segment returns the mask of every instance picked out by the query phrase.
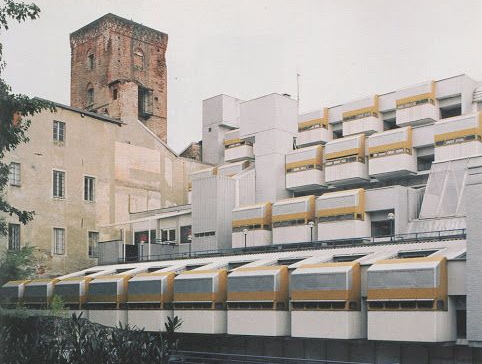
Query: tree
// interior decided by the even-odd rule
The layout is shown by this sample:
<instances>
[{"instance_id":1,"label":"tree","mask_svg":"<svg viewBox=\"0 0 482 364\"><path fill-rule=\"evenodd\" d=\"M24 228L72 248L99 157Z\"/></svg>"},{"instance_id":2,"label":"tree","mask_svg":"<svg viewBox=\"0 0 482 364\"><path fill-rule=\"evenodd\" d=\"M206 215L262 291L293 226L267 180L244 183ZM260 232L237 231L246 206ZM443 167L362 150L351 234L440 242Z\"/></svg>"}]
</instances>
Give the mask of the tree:
<instances>
[{"instance_id":1,"label":"tree","mask_svg":"<svg viewBox=\"0 0 482 364\"><path fill-rule=\"evenodd\" d=\"M36 273L37 260L34 254L34 247L30 246L25 246L18 250L13 250L2 252L0 259L0 286L11 280L29 279Z\"/></svg>"},{"instance_id":2,"label":"tree","mask_svg":"<svg viewBox=\"0 0 482 364\"><path fill-rule=\"evenodd\" d=\"M9 204L5 198L5 188L8 182L8 178L10 166L3 161L6 153L14 149L21 143L29 141L26 132L31 124L28 118L44 109L54 110L53 105L45 101L27 97L27 96L13 93L10 87L3 79L2 74L6 65L3 59L3 48L0 42L0 212L11 216L15 215L22 224L26 224L33 219L34 212L21 210ZM26 4L22 2L17 2L13 0L3 0L3 6L0 6L0 33L8 29L8 22L11 20L22 22L28 19L34 20L39 16L40 8L34 4ZM4 219L0 219L0 235L6 235L7 231L7 225Z\"/></svg>"}]
</instances>

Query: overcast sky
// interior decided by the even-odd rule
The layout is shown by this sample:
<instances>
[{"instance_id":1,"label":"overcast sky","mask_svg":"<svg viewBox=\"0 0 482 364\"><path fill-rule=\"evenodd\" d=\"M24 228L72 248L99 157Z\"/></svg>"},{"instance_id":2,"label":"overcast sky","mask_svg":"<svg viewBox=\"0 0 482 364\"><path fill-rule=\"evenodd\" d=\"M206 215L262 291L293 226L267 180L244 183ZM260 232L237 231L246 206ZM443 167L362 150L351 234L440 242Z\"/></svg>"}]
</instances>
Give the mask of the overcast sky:
<instances>
[{"instance_id":1,"label":"overcast sky","mask_svg":"<svg viewBox=\"0 0 482 364\"><path fill-rule=\"evenodd\" d=\"M247 100L272 92L288 93L296 97L296 74L299 69L301 94L300 111L308 111L338 104L375 93L381 94L416 83L465 73L477 80L482 80L482 0L234 0L34 0L42 10L40 19L15 26L1 36L7 65L4 75L15 91L68 104L70 99L70 62L69 33L110 12L170 34L167 55L168 79L168 142L178 152L190 142L201 138L201 114L202 100L221 93Z\"/></svg>"}]
</instances>

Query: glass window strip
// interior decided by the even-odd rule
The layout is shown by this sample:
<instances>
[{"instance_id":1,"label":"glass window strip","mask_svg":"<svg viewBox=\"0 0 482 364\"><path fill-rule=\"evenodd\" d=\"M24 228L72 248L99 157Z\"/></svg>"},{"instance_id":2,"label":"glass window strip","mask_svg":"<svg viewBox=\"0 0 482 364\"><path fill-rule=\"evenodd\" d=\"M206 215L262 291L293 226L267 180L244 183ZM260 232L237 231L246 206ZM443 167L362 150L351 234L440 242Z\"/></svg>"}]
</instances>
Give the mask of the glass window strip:
<instances>
[{"instance_id":1,"label":"glass window strip","mask_svg":"<svg viewBox=\"0 0 482 364\"><path fill-rule=\"evenodd\" d=\"M435 105L435 100L431 98L426 98L422 99L408 102L398 105L397 104L397 109L402 109L409 108L420 105L429 103L433 105Z\"/></svg>"}]
</instances>

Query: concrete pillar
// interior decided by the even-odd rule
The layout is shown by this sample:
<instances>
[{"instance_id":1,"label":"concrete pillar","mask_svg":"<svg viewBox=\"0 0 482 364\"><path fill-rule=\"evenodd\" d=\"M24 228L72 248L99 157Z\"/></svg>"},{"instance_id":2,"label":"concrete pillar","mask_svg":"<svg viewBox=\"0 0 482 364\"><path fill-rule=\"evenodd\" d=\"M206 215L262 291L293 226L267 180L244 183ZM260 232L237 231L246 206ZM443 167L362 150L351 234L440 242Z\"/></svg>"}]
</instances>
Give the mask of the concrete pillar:
<instances>
[{"instance_id":1,"label":"concrete pillar","mask_svg":"<svg viewBox=\"0 0 482 364\"><path fill-rule=\"evenodd\" d=\"M482 157L469 159L468 170L468 175L466 185L466 196L470 196L466 201L467 231L467 249L466 272L467 310L467 339L473 346L482 346L482 314L482 291L480 283L480 277L482 277L482 211Z\"/></svg>"}]
</instances>

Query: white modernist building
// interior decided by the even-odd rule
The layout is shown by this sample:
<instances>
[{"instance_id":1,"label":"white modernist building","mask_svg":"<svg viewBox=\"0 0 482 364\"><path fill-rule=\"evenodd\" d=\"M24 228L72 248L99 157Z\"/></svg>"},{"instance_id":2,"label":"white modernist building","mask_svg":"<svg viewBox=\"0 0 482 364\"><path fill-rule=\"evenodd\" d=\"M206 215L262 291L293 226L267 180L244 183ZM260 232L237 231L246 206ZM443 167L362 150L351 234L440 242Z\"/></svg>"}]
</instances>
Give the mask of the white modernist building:
<instances>
[{"instance_id":1,"label":"white modernist building","mask_svg":"<svg viewBox=\"0 0 482 364\"><path fill-rule=\"evenodd\" d=\"M184 319L183 334L229 337L270 337L270 344L302 339L304 348L323 342L325 354L303 354L315 358L373 362L436 363L447 361L449 348L454 362L468 362L482 356L479 348L482 344L482 291L480 278L482 260L482 84L462 74L298 115L297 102L286 95L272 94L245 102L222 94L203 102L203 155L210 168L191 174L192 205L179 211L158 211L151 216L133 217L133 230L146 229L145 224L158 228L190 226L188 245L175 238L168 247L180 255L138 255L148 261L106 265L41 282L10 282L2 288L5 302L13 305L20 300L33 307L42 306L55 294L63 295L72 309L85 311L91 320L112 325L120 321L157 331L170 314ZM62 291L67 284L76 289ZM406 344L413 348L405 353Z\"/></svg>"}]
</instances>

